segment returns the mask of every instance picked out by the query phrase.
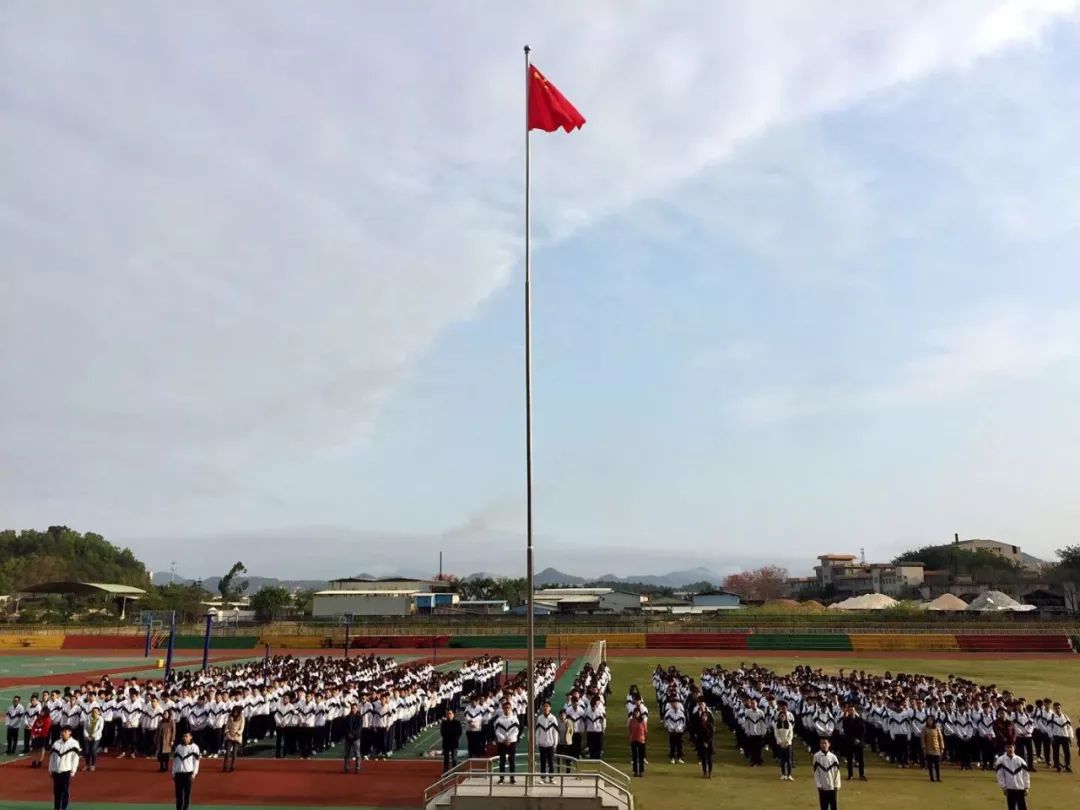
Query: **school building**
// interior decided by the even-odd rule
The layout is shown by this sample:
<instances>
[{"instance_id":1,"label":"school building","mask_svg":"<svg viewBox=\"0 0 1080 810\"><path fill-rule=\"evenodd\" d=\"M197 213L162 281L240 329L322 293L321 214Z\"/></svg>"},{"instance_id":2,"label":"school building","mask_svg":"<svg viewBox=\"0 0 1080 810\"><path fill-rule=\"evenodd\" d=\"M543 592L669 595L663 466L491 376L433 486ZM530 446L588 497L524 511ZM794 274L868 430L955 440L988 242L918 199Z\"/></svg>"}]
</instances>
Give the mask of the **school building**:
<instances>
[{"instance_id":1,"label":"school building","mask_svg":"<svg viewBox=\"0 0 1080 810\"><path fill-rule=\"evenodd\" d=\"M815 566L815 585L821 589L832 587L837 596L847 597L873 593L880 593L893 596L901 595L911 588L918 588L924 582L924 565L920 562L890 563L867 563L859 561L854 555L842 554L826 554L818 556L819 564Z\"/></svg>"}]
</instances>

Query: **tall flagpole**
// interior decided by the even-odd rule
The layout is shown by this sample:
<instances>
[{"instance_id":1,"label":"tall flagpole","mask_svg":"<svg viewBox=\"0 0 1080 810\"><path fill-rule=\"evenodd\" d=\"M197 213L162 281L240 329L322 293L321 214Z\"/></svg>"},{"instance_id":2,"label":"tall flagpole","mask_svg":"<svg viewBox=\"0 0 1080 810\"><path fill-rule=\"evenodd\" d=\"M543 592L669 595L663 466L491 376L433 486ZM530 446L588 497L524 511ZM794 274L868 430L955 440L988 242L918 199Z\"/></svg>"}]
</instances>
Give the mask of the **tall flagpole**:
<instances>
[{"instance_id":1,"label":"tall flagpole","mask_svg":"<svg viewBox=\"0 0 1080 810\"><path fill-rule=\"evenodd\" d=\"M531 275L530 252L530 163L529 100L531 83L530 70L530 47L525 45L525 231L525 376L526 456L527 588L527 722L529 726L526 730L528 746L528 773L535 773L536 750L535 727L535 643L533 531L532 470L532 420L531 327L531 304L530 285Z\"/></svg>"}]
</instances>

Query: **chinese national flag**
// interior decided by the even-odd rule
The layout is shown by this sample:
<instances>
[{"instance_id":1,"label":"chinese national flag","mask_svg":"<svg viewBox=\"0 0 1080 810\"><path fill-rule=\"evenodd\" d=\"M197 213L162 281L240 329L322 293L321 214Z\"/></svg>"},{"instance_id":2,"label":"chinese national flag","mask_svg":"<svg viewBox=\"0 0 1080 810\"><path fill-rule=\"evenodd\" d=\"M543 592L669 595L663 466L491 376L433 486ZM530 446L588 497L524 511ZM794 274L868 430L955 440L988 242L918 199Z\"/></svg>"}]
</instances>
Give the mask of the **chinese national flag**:
<instances>
[{"instance_id":1,"label":"chinese national flag","mask_svg":"<svg viewBox=\"0 0 1080 810\"><path fill-rule=\"evenodd\" d=\"M538 129L549 132L562 128L568 133L583 126L586 120L570 102L535 67L530 65L528 112L528 130Z\"/></svg>"}]
</instances>

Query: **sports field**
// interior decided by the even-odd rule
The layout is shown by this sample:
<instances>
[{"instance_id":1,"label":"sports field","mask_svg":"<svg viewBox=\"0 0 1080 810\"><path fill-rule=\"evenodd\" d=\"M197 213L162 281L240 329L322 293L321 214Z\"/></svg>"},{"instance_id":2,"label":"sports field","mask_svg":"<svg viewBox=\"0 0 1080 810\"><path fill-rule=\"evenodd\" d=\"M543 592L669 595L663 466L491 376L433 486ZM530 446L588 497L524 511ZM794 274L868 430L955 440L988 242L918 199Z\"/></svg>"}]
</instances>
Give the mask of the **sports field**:
<instances>
[{"instance_id":1,"label":"sports field","mask_svg":"<svg viewBox=\"0 0 1080 810\"><path fill-rule=\"evenodd\" d=\"M687 747L685 765L671 766L666 759L666 736L660 726L650 678L656 664L675 666L696 679L704 667L718 663L729 667L751 661L783 672L801 663L829 670L860 668L877 673L902 670L944 677L952 673L1029 697L1053 696L1075 715L1080 712L1080 657L1054 655L913 657L898 655L868 656L802 653L763 655L747 651L710 653L708 658L687 649L618 651L609 660L613 676L605 759L614 766L629 772L629 748L622 725L623 699L630 684L637 683L653 711L647 777L633 782L638 810L696 810L721 806L730 808L817 807L816 796L803 748L796 756L796 782L781 782L773 767L750 769L735 749L733 738L720 723L717 728L717 756L713 780L701 780L693 750ZM421 755L435 740L435 733L430 732L390 761L367 763L359 776L341 774L333 756L307 761L266 759L264 750L241 761L235 774L220 774L220 761L206 760L195 790L193 807L261 810L298 807L419 808L423 789L438 779L440 764ZM921 771L897 769L870 755L867 764L868 782L843 785L841 806L872 810L903 810L941 808L968 810L1005 806L991 774L943 769L943 783L932 785ZM73 807L100 810L161 810L172 806L170 779L156 773L154 761L101 758L96 774L79 774L73 785ZM115 656L92 655L0 656L5 682L25 681L0 689L0 705L6 706L15 692L27 696L47 683L78 682L90 673L161 675L153 661L118 652ZM42 810L51 807L49 778L16 759L0 766L0 809ZM1080 801L1080 778L1041 770L1032 777L1031 808L1066 808ZM555 705L560 705L581 659L571 658L556 688ZM375 652L404 660L430 655L430 650L384 650ZM216 660L245 660L251 654L221 651ZM200 656L184 656L178 666L198 665ZM439 654L439 665L449 666L458 658ZM523 651L514 650L507 656L519 659Z\"/></svg>"}]
</instances>

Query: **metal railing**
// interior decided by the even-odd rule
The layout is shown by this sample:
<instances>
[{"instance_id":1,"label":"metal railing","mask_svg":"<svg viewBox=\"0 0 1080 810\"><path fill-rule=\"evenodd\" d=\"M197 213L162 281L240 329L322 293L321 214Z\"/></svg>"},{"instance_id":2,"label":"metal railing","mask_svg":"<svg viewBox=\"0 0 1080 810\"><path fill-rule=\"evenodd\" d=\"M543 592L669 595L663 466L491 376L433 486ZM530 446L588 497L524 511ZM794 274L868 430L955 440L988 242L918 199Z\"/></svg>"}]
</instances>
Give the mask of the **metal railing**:
<instances>
[{"instance_id":1,"label":"metal railing","mask_svg":"<svg viewBox=\"0 0 1080 810\"><path fill-rule=\"evenodd\" d=\"M469 796L483 795L495 796L497 787L512 779L513 786L519 785L524 789L542 789L538 795L556 797L602 798L606 796L625 804L628 810L633 810L634 805L629 776L605 762L598 760L582 760L560 755L554 757L555 772L542 774L528 769L528 754L516 754L514 771L498 772L499 758L472 758L464 761L443 775L439 781L424 790L424 807L443 794L456 795L461 787L467 786ZM525 770L516 770L519 761L527 765Z\"/></svg>"}]
</instances>

